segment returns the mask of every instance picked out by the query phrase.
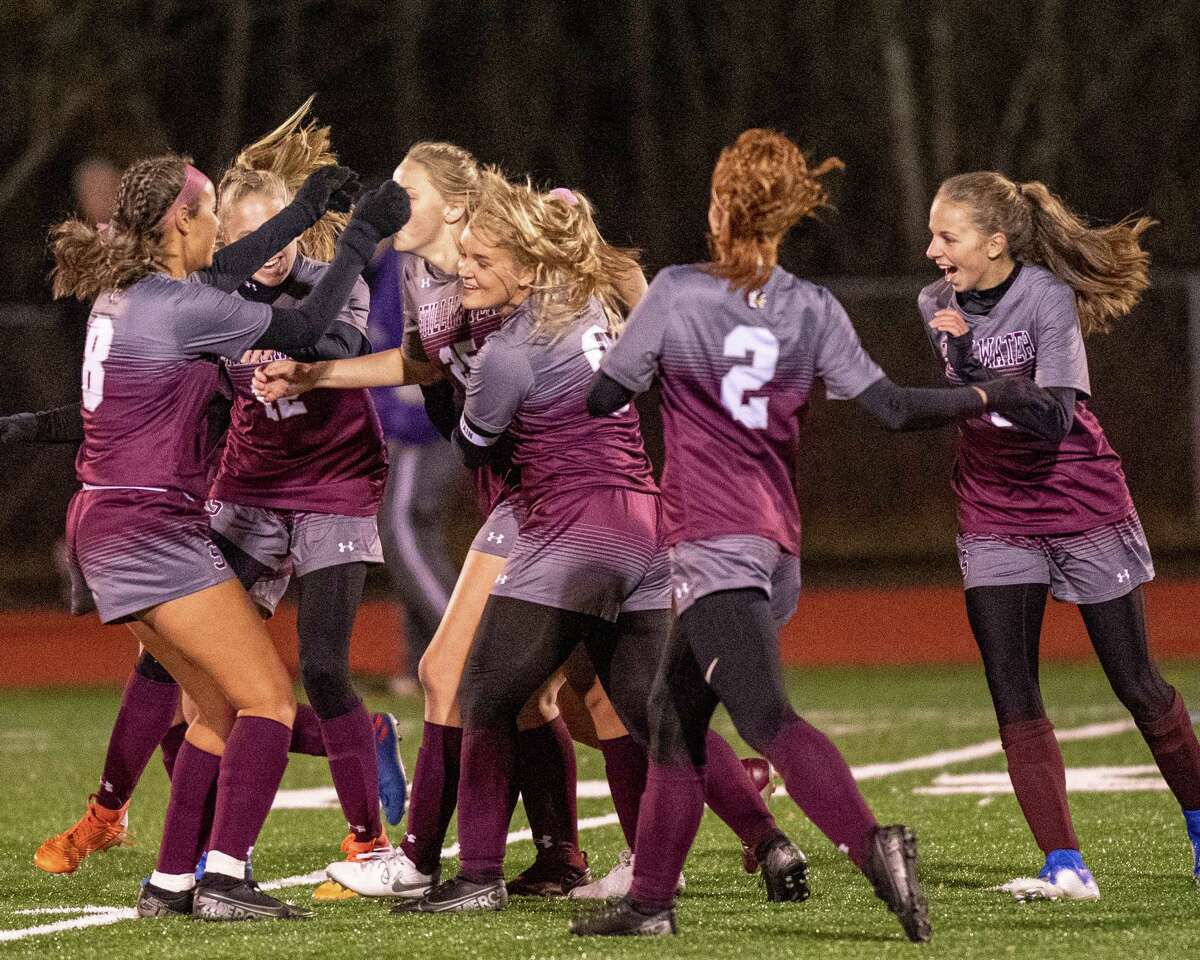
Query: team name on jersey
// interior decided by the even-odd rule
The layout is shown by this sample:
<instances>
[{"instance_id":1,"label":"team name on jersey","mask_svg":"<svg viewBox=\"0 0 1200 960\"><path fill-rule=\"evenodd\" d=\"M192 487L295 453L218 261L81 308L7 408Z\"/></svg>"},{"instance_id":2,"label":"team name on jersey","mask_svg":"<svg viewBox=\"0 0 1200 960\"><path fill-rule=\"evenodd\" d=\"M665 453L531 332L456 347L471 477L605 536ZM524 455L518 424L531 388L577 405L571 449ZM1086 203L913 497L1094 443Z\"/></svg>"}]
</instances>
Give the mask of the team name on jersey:
<instances>
[{"instance_id":1,"label":"team name on jersey","mask_svg":"<svg viewBox=\"0 0 1200 960\"><path fill-rule=\"evenodd\" d=\"M461 300L458 296L450 296L418 306L418 325L423 336L430 337L456 329L461 322L462 311Z\"/></svg>"},{"instance_id":2,"label":"team name on jersey","mask_svg":"<svg viewBox=\"0 0 1200 960\"><path fill-rule=\"evenodd\" d=\"M1036 360L1036 350L1029 332L1024 329L975 340L972 344L972 352L980 364L990 369L1027 368ZM958 379L948 360L948 345L945 338L940 338L940 351L946 363L947 376L954 380Z\"/></svg>"}]
</instances>

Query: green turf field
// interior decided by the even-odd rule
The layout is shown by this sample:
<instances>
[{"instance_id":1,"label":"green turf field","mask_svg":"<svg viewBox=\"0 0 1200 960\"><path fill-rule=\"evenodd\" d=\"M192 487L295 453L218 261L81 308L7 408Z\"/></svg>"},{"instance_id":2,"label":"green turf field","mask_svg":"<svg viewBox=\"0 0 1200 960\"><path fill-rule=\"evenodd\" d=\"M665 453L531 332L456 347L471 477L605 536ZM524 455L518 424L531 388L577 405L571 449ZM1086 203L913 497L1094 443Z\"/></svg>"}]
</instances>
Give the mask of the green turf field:
<instances>
[{"instance_id":1,"label":"green turf field","mask_svg":"<svg viewBox=\"0 0 1200 960\"><path fill-rule=\"evenodd\" d=\"M117 691L4 692L0 697L0 956L129 958L381 956L489 958L646 956L663 957L884 957L920 954L930 957L1194 957L1200 940L1200 893L1190 880L1190 852L1176 805L1168 792L1144 788L1157 778L1131 770L1133 791L1073 793L1072 803L1084 850L1104 895L1099 903L1019 905L987 888L1035 871L1041 862L1011 794L927 795L913 790L935 786L940 777L1001 772L1001 756L926 759L915 769L869 768L984 743L995 735L980 671L958 667L903 670L824 670L792 675L793 700L840 745L854 767L867 770L863 789L882 820L910 823L918 832L935 933L930 947L911 946L861 877L779 794L771 803L780 823L809 854L814 897L806 904L766 904L756 880L741 873L736 840L709 814L687 865L688 891L679 906L680 937L667 941L580 940L567 934L568 903L514 900L505 913L463 917L395 917L379 902L355 901L318 905L312 922L227 925L122 919L92 927L19 935L13 932L84 919L112 921L133 907L139 878L151 871L166 798L167 781L156 758L131 808L131 826L140 844L93 857L73 877L48 877L31 866L36 843L73 822L95 782L117 699ZM1059 730L1088 728L1062 748L1069 768L1142 767L1152 762L1137 733L1095 726L1124 718L1097 667L1051 666L1043 670L1046 699ZM345 827L337 809L274 811L254 855L259 881L304 875L334 858ZM411 770L418 744L420 705L367 692L370 707L395 710L407 735L404 756ZM607 871L623 844L617 826L602 826L581 834L597 873ZM293 789L328 785L323 760L293 758L283 787ZM1194 706L1200 705L1200 664L1168 664L1165 671ZM580 780L602 778L600 755L580 747ZM507 866L515 873L533 857L531 843L513 843ZM608 799L581 799L581 819L611 813ZM282 895L307 904L312 885L295 885Z\"/></svg>"}]
</instances>

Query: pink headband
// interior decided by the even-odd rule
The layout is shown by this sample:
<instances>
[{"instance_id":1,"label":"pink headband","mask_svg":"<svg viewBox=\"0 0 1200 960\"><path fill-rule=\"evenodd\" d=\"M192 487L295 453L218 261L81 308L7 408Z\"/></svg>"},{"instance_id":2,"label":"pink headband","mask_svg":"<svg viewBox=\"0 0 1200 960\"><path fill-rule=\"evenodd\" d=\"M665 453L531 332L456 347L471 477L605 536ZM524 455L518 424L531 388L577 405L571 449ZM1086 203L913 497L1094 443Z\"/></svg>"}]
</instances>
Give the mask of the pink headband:
<instances>
[{"instance_id":1,"label":"pink headband","mask_svg":"<svg viewBox=\"0 0 1200 960\"><path fill-rule=\"evenodd\" d=\"M177 209L190 206L200 195L210 180L206 175L190 164L185 164L185 181L176 197L169 208L160 219L159 224L164 224Z\"/></svg>"},{"instance_id":2,"label":"pink headband","mask_svg":"<svg viewBox=\"0 0 1200 960\"><path fill-rule=\"evenodd\" d=\"M549 195L561 200L573 207L578 205L578 199L570 189L565 187L557 187L549 191Z\"/></svg>"}]
</instances>

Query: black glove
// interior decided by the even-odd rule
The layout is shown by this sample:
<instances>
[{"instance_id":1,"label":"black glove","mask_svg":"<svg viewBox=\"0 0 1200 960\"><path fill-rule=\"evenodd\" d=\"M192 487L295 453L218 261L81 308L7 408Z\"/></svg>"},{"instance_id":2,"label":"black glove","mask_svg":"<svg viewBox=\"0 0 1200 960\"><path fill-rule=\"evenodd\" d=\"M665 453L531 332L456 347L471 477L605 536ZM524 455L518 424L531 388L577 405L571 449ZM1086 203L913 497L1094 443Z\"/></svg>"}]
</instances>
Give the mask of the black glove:
<instances>
[{"instance_id":1,"label":"black glove","mask_svg":"<svg viewBox=\"0 0 1200 960\"><path fill-rule=\"evenodd\" d=\"M0 418L0 446L12 442L28 442L35 439L37 431L37 422L36 415L32 413L20 413Z\"/></svg>"},{"instance_id":2,"label":"black glove","mask_svg":"<svg viewBox=\"0 0 1200 960\"><path fill-rule=\"evenodd\" d=\"M295 194L295 201L308 207L313 214L314 219L319 219L326 211L343 212L350 210L353 200L360 188L357 175L351 168L331 164L319 168L309 175Z\"/></svg>"},{"instance_id":3,"label":"black glove","mask_svg":"<svg viewBox=\"0 0 1200 960\"><path fill-rule=\"evenodd\" d=\"M373 254L375 246L383 239L397 232L407 223L411 214L409 198L407 192L391 179L373 190L367 191L360 196L341 241L354 249L367 263Z\"/></svg>"},{"instance_id":4,"label":"black glove","mask_svg":"<svg viewBox=\"0 0 1200 960\"><path fill-rule=\"evenodd\" d=\"M986 410L1005 413L1044 406L1049 396L1046 391L1029 378L1022 376L1013 376L994 379L978 384L987 396Z\"/></svg>"}]
</instances>

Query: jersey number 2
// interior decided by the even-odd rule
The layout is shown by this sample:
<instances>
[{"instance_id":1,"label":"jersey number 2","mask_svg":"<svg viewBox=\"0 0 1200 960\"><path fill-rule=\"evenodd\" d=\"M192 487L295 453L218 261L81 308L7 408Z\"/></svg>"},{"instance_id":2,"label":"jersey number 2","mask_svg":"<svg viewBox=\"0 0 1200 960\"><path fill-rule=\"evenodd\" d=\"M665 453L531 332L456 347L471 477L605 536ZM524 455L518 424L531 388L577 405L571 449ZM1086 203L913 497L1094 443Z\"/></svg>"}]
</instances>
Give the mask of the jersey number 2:
<instances>
[{"instance_id":1,"label":"jersey number 2","mask_svg":"<svg viewBox=\"0 0 1200 960\"><path fill-rule=\"evenodd\" d=\"M94 315L88 326L82 371L82 392L84 409L94 412L102 402L105 372L102 364L109 356L114 336L114 331L111 317L104 315Z\"/></svg>"},{"instance_id":2,"label":"jersey number 2","mask_svg":"<svg viewBox=\"0 0 1200 960\"><path fill-rule=\"evenodd\" d=\"M778 339L770 330L757 326L739 325L726 336L724 342L724 356L731 358L747 358L749 362L733 366L721 380L721 401L735 421L751 429L764 430L768 425L768 397L745 397L747 393L762 390L775 374L779 351Z\"/></svg>"}]
</instances>

